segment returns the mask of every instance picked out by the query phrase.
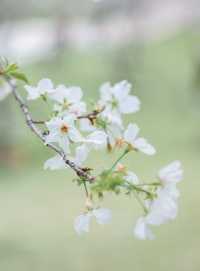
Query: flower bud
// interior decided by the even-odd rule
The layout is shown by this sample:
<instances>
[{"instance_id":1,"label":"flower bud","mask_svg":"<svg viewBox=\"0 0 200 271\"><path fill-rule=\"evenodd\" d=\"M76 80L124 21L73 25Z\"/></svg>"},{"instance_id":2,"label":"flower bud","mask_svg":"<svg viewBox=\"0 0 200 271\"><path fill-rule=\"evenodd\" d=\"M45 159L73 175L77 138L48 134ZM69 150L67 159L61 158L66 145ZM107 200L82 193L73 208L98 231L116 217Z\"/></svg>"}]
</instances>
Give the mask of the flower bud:
<instances>
[{"instance_id":1,"label":"flower bud","mask_svg":"<svg viewBox=\"0 0 200 271\"><path fill-rule=\"evenodd\" d=\"M91 195L90 195L86 198L85 207L86 205L86 209L90 210L93 209L93 204Z\"/></svg>"}]
</instances>

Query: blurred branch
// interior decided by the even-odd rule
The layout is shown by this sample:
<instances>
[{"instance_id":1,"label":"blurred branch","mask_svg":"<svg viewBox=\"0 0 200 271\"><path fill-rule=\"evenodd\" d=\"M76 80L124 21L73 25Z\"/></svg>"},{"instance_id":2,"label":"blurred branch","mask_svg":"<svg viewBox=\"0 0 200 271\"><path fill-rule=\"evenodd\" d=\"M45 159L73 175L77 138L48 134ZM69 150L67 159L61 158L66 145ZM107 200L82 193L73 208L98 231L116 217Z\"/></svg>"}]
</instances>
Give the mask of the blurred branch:
<instances>
[{"instance_id":1,"label":"blurred branch","mask_svg":"<svg viewBox=\"0 0 200 271\"><path fill-rule=\"evenodd\" d=\"M93 177L87 173L84 169L78 166L73 162L68 159L67 158L65 153L54 145L52 144L46 144L45 136L44 134L36 125L37 122L32 119L28 106L25 104L22 98L19 93L18 93L16 84L14 83L10 77L5 77L6 80L10 87L11 87L12 93L20 108L25 118L26 122L27 125L34 134L48 147L54 151L61 156L65 163L73 170L74 170L77 176L83 178L88 181L90 182L94 182L95 181L95 177Z\"/></svg>"}]
</instances>

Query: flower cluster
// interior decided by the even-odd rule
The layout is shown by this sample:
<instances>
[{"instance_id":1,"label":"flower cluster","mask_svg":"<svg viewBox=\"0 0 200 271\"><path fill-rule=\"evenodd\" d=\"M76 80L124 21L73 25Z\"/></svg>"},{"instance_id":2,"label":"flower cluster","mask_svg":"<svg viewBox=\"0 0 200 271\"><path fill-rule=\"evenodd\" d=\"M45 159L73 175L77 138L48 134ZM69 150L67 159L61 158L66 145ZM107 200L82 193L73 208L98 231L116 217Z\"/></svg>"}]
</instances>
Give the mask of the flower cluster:
<instances>
[{"instance_id":1,"label":"flower cluster","mask_svg":"<svg viewBox=\"0 0 200 271\"><path fill-rule=\"evenodd\" d=\"M182 180L183 171L181 165L179 161L175 161L170 164L159 171L158 175L159 183L157 190L155 191L155 195L153 199L149 199L145 201L146 215L138 219L136 226L134 230L135 235L140 239L152 239L155 237L148 226L153 225L158 226L171 220L175 219L177 212L177 200L179 196L179 192L177 189L176 184Z\"/></svg>"},{"instance_id":2,"label":"flower cluster","mask_svg":"<svg viewBox=\"0 0 200 271\"><path fill-rule=\"evenodd\" d=\"M90 109L83 100L83 92L81 88L76 86L68 87L63 85L55 86L50 79L42 79L36 86L32 86L27 83L24 87L27 93L27 101L40 99L47 103L51 106L51 111L46 120L37 121L33 121L29 115L27 105L26 107L10 82L14 95L26 117L27 122L44 143L47 146L49 146L57 152L55 156L47 160L44 164L44 169L57 170L66 168L70 166L75 172L77 176L75 180L79 186L83 186L86 196L86 200L83 213L76 218L74 223L74 227L77 233L81 234L89 231L90 222L92 218L96 219L96 222L101 225L109 223L111 219L111 210L100 207L94 202L95 194L101 200L106 192L123 193L127 195L133 195L141 206L144 213L137 221L133 231L136 237L140 239L153 239L154 236L151 230L151 226L157 226L167 222L175 218L177 214L177 202L179 195L176 185L182 178L183 172L180 161L176 161L172 163L160 170L155 181L150 183L145 183L140 180L135 173L129 170L120 162L126 155L138 152L151 156L157 153L154 146L150 144L148 140L139 135L140 129L136 123L131 123L124 125L124 115L132 114L139 111L141 104L139 98L131 94L131 84L126 81L123 81L113 85L106 83L101 86L99 91L100 95L99 99ZM91 177L92 168L86 166L86 161L91 151L97 151L104 150L108 152L115 152L120 151L119 157L113 164L95 177ZM20 79L27 82L22 74L15 73L16 66L12 66L6 70L10 72L6 78L12 80L13 78ZM0 99L6 97L12 90L8 88L8 84L9 80L3 82L4 87L0 87ZM39 128L34 128L39 125L43 125L40 132Z\"/></svg>"},{"instance_id":3,"label":"flower cluster","mask_svg":"<svg viewBox=\"0 0 200 271\"><path fill-rule=\"evenodd\" d=\"M155 154L155 148L149 144L147 140L141 137L138 137L139 129L136 124L129 124L125 130L122 118L122 114L128 114L137 112L140 108L140 102L138 98L130 94L131 86L126 80L112 86L108 82L100 87L100 98L94 107L91 114L87 114L87 108L86 103L82 101L83 91L78 87L66 87L62 85L54 87L50 79L41 79L36 87L25 85L25 88L28 94L27 100L34 100L41 97L45 100L49 99L53 103L52 114L52 118L45 122L48 132L46 139L46 144L51 143L56 143L74 162L80 166L84 163L88 156L89 152L93 149L97 150L106 149L111 150L116 147L122 147L122 145L127 145L129 149L137 150L149 155ZM45 162L45 168L54 169L59 169L65 167L60 158L57 156ZM71 148L75 150L71 157L72 152Z\"/></svg>"}]
</instances>

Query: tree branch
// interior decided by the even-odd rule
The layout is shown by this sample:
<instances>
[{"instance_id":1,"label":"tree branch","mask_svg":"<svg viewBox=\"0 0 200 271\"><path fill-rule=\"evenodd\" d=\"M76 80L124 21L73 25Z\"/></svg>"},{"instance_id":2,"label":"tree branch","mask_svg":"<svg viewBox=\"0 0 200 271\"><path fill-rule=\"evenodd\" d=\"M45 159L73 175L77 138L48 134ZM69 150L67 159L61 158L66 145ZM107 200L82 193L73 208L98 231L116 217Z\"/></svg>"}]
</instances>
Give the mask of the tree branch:
<instances>
[{"instance_id":1,"label":"tree branch","mask_svg":"<svg viewBox=\"0 0 200 271\"><path fill-rule=\"evenodd\" d=\"M89 174L82 168L78 166L73 162L68 159L67 158L65 153L56 146L52 144L46 144L46 142L45 137L43 133L35 124L37 124L37 121L33 121L28 107L24 102L22 98L19 93L18 93L16 84L14 83L10 77L5 77L6 80L10 87L11 87L12 93L21 109L22 112L25 118L26 122L27 125L34 134L48 147L54 151L61 156L67 166L68 166L73 170L74 170L77 176L83 178L91 183L95 181L95 177L94 177Z\"/></svg>"}]
</instances>

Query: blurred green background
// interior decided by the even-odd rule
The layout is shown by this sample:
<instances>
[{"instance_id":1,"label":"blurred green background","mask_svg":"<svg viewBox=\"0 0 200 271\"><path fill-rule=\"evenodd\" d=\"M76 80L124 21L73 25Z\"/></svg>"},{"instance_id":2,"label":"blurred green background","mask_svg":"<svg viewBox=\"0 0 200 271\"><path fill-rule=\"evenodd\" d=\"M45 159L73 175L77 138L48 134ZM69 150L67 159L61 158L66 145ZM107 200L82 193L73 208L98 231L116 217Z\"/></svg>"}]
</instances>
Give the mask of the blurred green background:
<instances>
[{"instance_id":1,"label":"blurred green background","mask_svg":"<svg viewBox=\"0 0 200 271\"><path fill-rule=\"evenodd\" d=\"M0 270L5 271L19 270L24 271L52 271L56 270L91 271L109 270L118 271L140 270L159 271L171 270L178 271L200 271L200 214L199 210L200 202L200 125L200 33L193 23L191 27L182 27L172 34L160 36L145 41L134 39L118 44L102 41L100 47L97 42L83 49L72 44L54 48L50 55L33 61L23 61L19 55L12 57L18 59L33 85L41 78L49 77L57 84L80 85L84 91L85 98L89 101L98 97L98 88L101 83L107 81L116 82L127 78L133 85L133 92L142 100L142 110L126 120L136 122L141 128L141 132L157 149L157 155L150 158L141 154L131 155L125 159L130 168L144 180L151 180L156 174L159 168L176 159L181 160L185 171L184 180L179 186L181 193L179 214L176 221L155 229L156 240L143 242L135 239L132 234L134 224L141 211L135 200L124 196L107 195L102 205L113 210L112 224L104 227L92 225L90 234L78 237L73 228L73 221L83 208L85 194L72 182L73 174L70 170L52 172L43 170L43 162L54 154L44 147L27 128L22 115L12 96L0 103ZM89 3L78 15L82 18L91 18L91 24L99 18L110 18L110 10L121 9L119 2L109 1L113 5ZM115 159L114 155L109 155L94 153L87 162L89 166L98 165L100 169L108 165ZM30 105L36 119L45 109L45 105L39 102L34 102ZM33 15L30 11L27 16L36 16L42 10L49 14L46 7L36 9ZM19 10L19 16L16 11L16 19L25 18L23 12ZM11 19L5 16L2 20L2 25ZM123 2L128 11L130 1ZM5 3L4 14L9 1ZM73 15L77 16L75 11L71 10Z\"/></svg>"}]
</instances>

